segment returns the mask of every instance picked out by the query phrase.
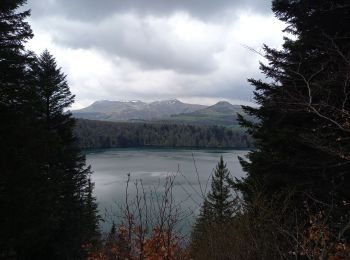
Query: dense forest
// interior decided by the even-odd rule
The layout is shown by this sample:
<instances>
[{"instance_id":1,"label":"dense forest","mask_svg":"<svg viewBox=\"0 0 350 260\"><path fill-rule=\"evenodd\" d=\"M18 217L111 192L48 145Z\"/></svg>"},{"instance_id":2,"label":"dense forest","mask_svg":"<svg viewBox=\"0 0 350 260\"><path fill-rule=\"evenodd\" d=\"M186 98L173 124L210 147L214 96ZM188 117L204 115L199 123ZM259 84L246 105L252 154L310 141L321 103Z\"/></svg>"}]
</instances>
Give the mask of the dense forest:
<instances>
[{"instance_id":1,"label":"dense forest","mask_svg":"<svg viewBox=\"0 0 350 260\"><path fill-rule=\"evenodd\" d=\"M249 148L253 146L252 138L241 129L231 129L220 126L196 126L184 124L179 124L133 123L112 122L78 119L76 125L75 132L79 145L82 149L95 148L139 147L147 146L158 147L184 147L207 148Z\"/></svg>"}]
</instances>

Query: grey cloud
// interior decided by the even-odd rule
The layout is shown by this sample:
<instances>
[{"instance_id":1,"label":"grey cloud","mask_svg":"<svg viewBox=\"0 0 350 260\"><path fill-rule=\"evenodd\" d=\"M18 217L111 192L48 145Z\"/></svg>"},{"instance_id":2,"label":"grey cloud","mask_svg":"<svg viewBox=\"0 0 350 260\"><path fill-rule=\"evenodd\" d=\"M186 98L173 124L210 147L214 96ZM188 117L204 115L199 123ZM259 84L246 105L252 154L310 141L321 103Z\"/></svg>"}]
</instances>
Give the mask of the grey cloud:
<instances>
[{"instance_id":1,"label":"grey cloud","mask_svg":"<svg viewBox=\"0 0 350 260\"><path fill-rule=\"evenodd\" d=\"M232 80L225 79L215 82L209 83L209 85L207 86L202 85L198 82L196 86L192 86L192 88L188 88L187 92L190 96L207 97L211 98L220 97L224 97L230 99L238 99L248 101L250 100L252 95L253 87L249 85L246 78L242 77L238 80L230 79Z\"/></svg>"},{"instance_id":2,"label":"grey cloud","mask_svg":"<svg viewBox=\"0 0 350 260\"><path fill-rule=\"evenodd\" d=\"M116 57L128 59L140 65L142 69L160 69L171 70L183 73L188 73L199 74L208 73L216 69L216 62L213 56L215 52L221 50L222 47L219 40L214 40L214 43L202 42L186 42L177 36L172 32L172 28L168 28L166 20L155 25L143 20L140 17L119 15L121 16L114 16L104 22L95 24L76 22L70 22L59 18L45 21L39 23L39 27L44 27L48 31L54 31L53 36L55 42L69 47L89 49L96 48L101 50L109 55L115 55Z\"/></svg>"},{"instance_id":3,"label":"grey cloud","mask_svg":"<svg viewBox=\"0 0 350 260\"><path fill-rule=\"evenodd\" d=\"M257 0L210 0L206 1L200 0L119 0L47 0L44 5L42 0L29 0L29 7L33 9L33 13L37 15L46 15L51 13L63 15L74 19L91 20L102 19L115 13L134 12L139 14L164 15L168 15L177 11L184 11L189 13L193 16L208 20L211 17L228 9L249 8L256 12L261 12L265 13L270 11L271 5L271 1Z\"/></svg>"},{"instance_id":4,"label":"grey cloud","mask_svg":"<svg viewBox=\"0 0 350 260\"><path fill-rule=\"evenodd\" d=\"M94 0L49 0L44 4L39 0L31 0L28 5L33 11L32 17L33 23L51 33L56 43L72 48L99 49L111 56L128 59L139 65L141 69L151 70L158 69L172 70L180 73L195 74L211 73L218 68L214 57L215 53L222 51L219 38L223 35L211 35L210 40L218 39L212 46L207 41L187 43L171 34L171 28L166 28L166 21L158 28L144 20L152 19L139 14L149 14L156 15L152 18L165 20L176 11L187 11L191 17L199 17L208 25L208 17L214 16L222 12L236 8L250 8L256 10L268 11L270 7L270 1L252 0L209 0L205 1L201 0L107 0L100 1ZM221 23L228 22L219 19Z\"/></svg>"}]
</instances>

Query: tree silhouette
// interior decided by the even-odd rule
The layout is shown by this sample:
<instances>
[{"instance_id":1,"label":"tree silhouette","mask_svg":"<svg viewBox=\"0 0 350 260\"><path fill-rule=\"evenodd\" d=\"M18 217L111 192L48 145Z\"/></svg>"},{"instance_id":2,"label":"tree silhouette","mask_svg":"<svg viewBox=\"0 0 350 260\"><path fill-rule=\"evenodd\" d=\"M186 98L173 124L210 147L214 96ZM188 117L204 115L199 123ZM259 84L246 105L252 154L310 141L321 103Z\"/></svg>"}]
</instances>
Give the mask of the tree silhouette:
<instances>
[{"instance_id":1,"label":"tree silhouette","mask_svg":"<svg viewBox=\"0 0 350 260\"><path fill-rule=\"evenodd\" d=\"M2 121L0 125L0 160L1 170L0 193L0 227L1 231L0 242L0 255L5 258L13 256L28 245L28 251L37 241L33 238L38 236L39 230L33 227L41 221L32 217L36 212L36 205L41 202L39 192L34 186L37 179L36 173L40 168L36 163L34 150L35 144L35 118L33 114L33 98L35 94L31 69L31 65L34 59L33 55L24 49L24 44L33 36L29 24L24 20L30 15L29 11L17 11L26 2L22 0L6 0L0 2L0 117Z\"/></svg>"},{"instance_id":2,"label":"tree silhouette","mask_svg":"<svg viewBox=\"0 0 350 260\"><path fill-rule=\"evenodd\" d=\"M212 175L211 189L207 197L206 202L202 205L209 208L204 211L209 211L215 221L223 222L227 219L231 218L233 214L233 200L230 186L229 182L231 181L230 173L226 166L223 160L222 155L217 165L213 177Z\"/></svg>"},{"instance_id":3,"label":"tree silhouette","mask_svg":"<svg viewBox=\"0 0 350 260\"><path fill-rule=\"evenodd\" d=\"M235 210L234 203L234 199L231 193L231 186L230 184L232 181L229 170L227 168L222 156L221 156L214 173L212 177L211 188L201 207L199 216L197 218L191 234L191 251L196 255L195 251L204 249L210 242L210 236L214 236L221 233L226 228L230 225L230 222L234 216Z\"/></svg>"},{"instance_id":4,"label":"tree silhouette","mask_svg":"<svg viewBox=\"0 0 350 260\"><path fill-rule=\"evenodd\" d=\"M348 100L349 90L349 77L350 45L348 40L350 36L350 31L347 25L350 21L349 15L350 5L345 1L277 1L273 2L273 10L279 19L287 23L286 31L294 35L294 38L285 38L282 50L264 47L268 64L261 64L261 70L270 80L266 82L253 79L249 80L256 89L254 98L260 107L245 107L245 112L258 119L255 123L241 118L241 122L256 141L256 149L249 154L249 160L241 162L248 175L238 185L248 201L252 196L252 187L259 183L267 196L288 189L295 189L295 203L302 207L303 197L306 193L321 200L330 202L334 196L338 197L339 207L342 201L350 199L349 137L348 125L350 104Z\"/></svg>"},{"instance_id":5,"label":"tree silhouette","mask_svg":"<svg viewBox=\"0 0 350 260\"><path fill-rule=\"evenodd\" d=\"M92 194L93 190L93 185L90 180L90 167L86 167L85 162L85 158L77 147L73 131L75 121L69 112L65 111L74 101L74 97L71 93L67 84L66 77L57 66L54 58L48 51L44 51L38 59L37 65L34 70L36 76L38 101L37 106L37 111L40 124L40 149L42 154L40 163L44 166L43 173L46 177L46 193L49 198L51 218L49 224L52 228L52 235L54 240L47 244L46 249L47 258L63 258L68 257L80 258L84 256L82 245L86 246L95 241L96 241L98 233L98 223L97 208L95 200Z\"/></svg>"}]
</instances>

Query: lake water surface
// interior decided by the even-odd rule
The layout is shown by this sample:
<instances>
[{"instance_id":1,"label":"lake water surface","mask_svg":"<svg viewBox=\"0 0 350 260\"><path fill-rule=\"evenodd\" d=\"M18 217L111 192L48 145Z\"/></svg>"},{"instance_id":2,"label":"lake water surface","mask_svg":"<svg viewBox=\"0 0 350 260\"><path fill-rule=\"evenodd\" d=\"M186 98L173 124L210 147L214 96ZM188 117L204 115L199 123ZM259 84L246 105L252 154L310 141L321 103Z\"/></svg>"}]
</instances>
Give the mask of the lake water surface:
<instances>
[{"instance_id":1,"label":"lake water surface","mask_svg":"<svg viewBox=\"0 0 350 260\"><path fill-rule=\"evenodd\" d=\"M127 176L130 172L131 184L136 180L142 179L143 184L146 191L151 190L169 175L174 175L175 177L173 193L175 201L181 202L181 207L190 211L197 212L202 201L201 194L205 193L209 188L206 184L221 155L222 155L233 177L243 177L244 175L238 160L238 156L244 157L248 152L245 150L200 150L178 149L159 149L139 148L127 149L111 149L91 150L86 152L87 164L90 164L93 172L92 179L95 183L95 193L101 214L103 217L105 212L114 213L118 212L118 204L122 203L125 199L125 191ZM109 228L110 224L106 218L107 222L102 225L104 230ZM130 190L130 198L134 195L135 191L132 187Z\"/></svg>"}]
</instances>

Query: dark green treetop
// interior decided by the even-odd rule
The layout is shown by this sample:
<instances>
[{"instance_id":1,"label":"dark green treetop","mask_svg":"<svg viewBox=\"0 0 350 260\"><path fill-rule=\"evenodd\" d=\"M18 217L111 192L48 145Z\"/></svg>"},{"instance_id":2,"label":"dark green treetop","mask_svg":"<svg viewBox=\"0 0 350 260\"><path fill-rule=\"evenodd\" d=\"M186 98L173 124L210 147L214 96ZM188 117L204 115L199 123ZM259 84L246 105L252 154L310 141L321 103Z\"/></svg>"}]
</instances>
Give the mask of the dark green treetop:
<instances>
[{"instance_id":1,"label":"dark green treetop","mask_svg":"<svg viewBox=\"0 0 350 260\"><path fill-rule=\"evenodd\" d=\"M202 204L199 215L196 220L191 235L191 244L190 248L194 255L196 255L196 251L206 246L207 241L209 241L208 237L212 236L211 232L222 232L230 223L236 212L235 201L232 195L232 191L230 183L232 183L229 170L227 168L222 156L221 156L219 161L212 176L211 189Z\"/></svg>"},{"instance_id":2,"label":"dark green treetop","mask_svg":"<svg viewBox=\"0 0 350 260\"><path fill-rule=\"evenodd\" d=\"M223 225L233 217L235 212L234 201L232 194L231 185L232 181L229 170L227 168L222 156L221 156L219 161L212 176L211 189L202 204L199 215L194 226L193 235L198 236L201 232L205 232L205 229L207 229L208 225L216 224Z\"/></svg>"},{"instance_id":3,"label":"dark green treetop","mask_svg":"<svg viewBox=\"0 0 350 260\"><path fill-rule=\"evenodd\" d=\"M17 12L17 9L23 5L26 1L24 0L5 0L0 2L0 83L0 106L7 109L11 106L17 106L22 104L26 99L24 93L27 88L26 79L28 75L28 61L29 53L25 51L24 44L34 36L29 25L25 20L30 14L30 11Z\"/></svg>"},{"instance_id":4,"label":"dark green treetop","mask_svg":"<svg viewBox=\"0 0 350 260\"><path fill-rule=\"evenodd\" d=\"M213 176L212 175L211 189L207 196L206 201L203 205L203 207L207 207L209 208L202 211L209 211L213 218L217 221L223 221L233 216L233 209L232 204L233 202L232 191L229 183L231 179L229 170L227 168L222 156L221 156L219 161L215 169Z\"/></svg>"},{"instance_id":5,"label":"dark green treetop","mask_svg":"<svg viewBox=\"0 0 350 260\"><path fill-rule=\"evenodd\" d=\"M58 68L55 60L53 56L46 50L45 50L38 59L36 74L38 83L38 87L37 90L38 94L41 98L42 107L41 110L42 115L49 122L51 118L59 117L64 116L68 118L70 114L63 110L69 108L74 101L74 95L71 94L65 75L61 72L61 68Z\"/></svg>"}]
</instances>

